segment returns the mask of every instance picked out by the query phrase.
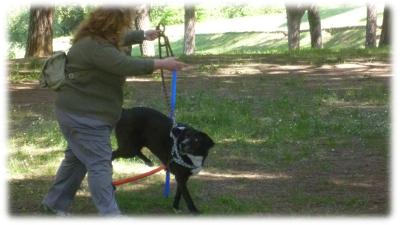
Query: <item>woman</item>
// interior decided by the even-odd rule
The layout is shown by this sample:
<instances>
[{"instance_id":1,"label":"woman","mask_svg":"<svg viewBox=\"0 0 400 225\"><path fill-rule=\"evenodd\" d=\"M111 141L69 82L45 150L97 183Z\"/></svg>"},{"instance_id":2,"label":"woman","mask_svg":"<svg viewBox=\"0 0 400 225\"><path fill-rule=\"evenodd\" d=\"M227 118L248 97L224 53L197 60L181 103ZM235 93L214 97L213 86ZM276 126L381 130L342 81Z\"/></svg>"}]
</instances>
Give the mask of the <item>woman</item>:
<instances>
[{"instance_id":1,"label":"woman","mask_svg":"<svg viewBox=\"0 0 400 225\"><path fill-rule=\"evenodd\" d=\"M126 76L147 74L151 74L155 69L179 70L187 65L173 58L159 59L135 59L125 55L122 51L122 47L142 42L144 40L154 40L159 34L156 30L142 31L128 31L133 18L131 12L127 9L105 8L99 8L92 12L88 19L81 24L74 36L72 46L67 55L66 73L68 77L65 84L58 92L56 103L56 116L61 130L68 144L65 156L58 170L53 184L42 202L42 207L47 211L61 215L66 214L71 203L87 172L91 197L100 215L119 215L120 211L116 202L112 182L112 170L111 159L112 151L110 141L111 131L118 120L122 109L123 97L123 86Z\"/></svg>"}]
</instances>

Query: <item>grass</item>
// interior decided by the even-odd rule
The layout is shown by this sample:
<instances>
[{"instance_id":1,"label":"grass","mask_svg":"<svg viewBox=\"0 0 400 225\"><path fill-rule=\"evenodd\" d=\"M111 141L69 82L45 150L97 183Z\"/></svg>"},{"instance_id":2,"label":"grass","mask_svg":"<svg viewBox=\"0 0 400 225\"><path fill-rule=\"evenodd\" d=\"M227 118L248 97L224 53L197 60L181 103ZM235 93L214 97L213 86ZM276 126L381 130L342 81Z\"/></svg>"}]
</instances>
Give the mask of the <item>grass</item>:
<instances>
[{"instance_id":1,"label":"grass","mask_svg":"<svg viewBox=\"0 0 400 225\"><path fill-rule=\"evenodd\" d=\"M9 71L10 76L8 76L9 81L12 83L19 83L29 81L36 80L39 78L41 69L43 65L43 60L35 59L31 59L23 63L12 63L8 68L10 72Z\"/></svg>"},{"instance_id":2,"label":"grass","mask_svg":"<svg viewBox=\"0 0 400 225\"><path fill-rule=\"evenodd\" d=\"M196 35L196 56L179 56L183 60L198 67L179 78L176 116L178 120L189 124L208 133L217 144L211 151L203 174L190 180L189 187L197 207L206 215L387 215L389 211L387 165L389 160L390 112L388 80L379 76L384 72L371 73L369 69L334 69L318 71L324 66L334 66L346 63L384 63L390 61L390 48L363 49L365 30L341 28L323 30L324 49L310 49L309 32L301 33L301 49L288 52L286 38L282 32L251 32ZM9 108L9 154L7 159L10 213L14 215L39 215L38 206L50 185L61 160L66 145L54 117L54 106L39 99L13 102L11 97ZM163 199L162 194L164 176L162 173L133 184L119 187L117 191L117 200L124 214L131 215L172 215L172 199ZM156 74L146 82L128 82L124 94L124 107L146 106L167 112L160 88L160 79ZM31 83L38 78L42 60L29 60L22 63L17 60L9 65L9 83L17 85ZM96 210L90 200L87 182L85 180L72 205L72 213L79 215L95 214ZM114 178L121 178L147 169L139 159L122 159L114 162ZM321 9L321 17L325 19L354 9L350 6L336 9ZM170 41L175 54L181 55L183 43L180 38ZM21 92L22 97L28 89L18 89L14 94ZM289 69L300 65L306 69L293 70ZM116 141L112 136L112 148L116 149ZM139 55L137 46L133 51L134 55ZM154 162L158 160L145 151ZM172 180L172 192L176 188Z\"/></svg>"},{"instance_id":3,"label":"grass","mask_svg":"<svg viewBox=\"0 0 400 225\"><path fill-rule=\"evenodd\" d=\"M230 31L237 31L235 27L229 30L224 30L225 33L205 34L200 34L196 35L196 54L251 54L280 53L287 50L287 37L282 30L287 31L281 28L286 27L286 17L284 8L278 12L282 15L276 25L272 26L268 26L263 30L266 32L241 32L235 33ZM325 5L321 5L320 10L321 23L324 29L322 35L325 48L363 48L365 37L365 33L364 29L360 28L351 29L345 26L361 26L365 25L365 13L360 13L360 9L366 6L362 5L343 4L334 6ZM181 55L183 51L183 34L181 28L177 29L173 26L167 27L167 31L171 31L172 43L174 51L176 55ZM69 37L61 37L54 40L54 50L67 50L69 47L68 43ZM308 32L303 32L301 36L301 48L310 48L310 37ZM253 28L259 30L258 25L260 21L247 20L243 20L240 25L246 28ZM23 57L23 49L11 49L16 52L8 55L15 55L18 57ZM276 15L267 13L264 21L276 20ZM381 24L382 16L382 5L380 5L378 11L378 24ZM214 20L213 27L220 27L224 28L225 23L230 21L224 21L220 24ZM302 27L307 24L307 12L302 19ZM139 54L139 49L135 47L134 52L135 56ZM205 25L200 22L195 26L201 27ZM380 30L376 31L379 37Z\"/></svg>"},{"instance_id":4,"label":"grass","mask_svg":"<svg viewBox=\"0 0 400 225\"><path fill-rule=\"evenodd\" d=\"M219 77L225 68L248 67L248 63L262 63L268 55L246 55L236 64L232 64L231 55L216 61L214 56L187 57L187 61L206 60L214 62L204 65L193 72L196 77L180 79L176 113L178 121L183 121L208 133L218 145L212 149L205 171L214 174L272 174L272 177L255 179L226 177L210 179L205 176L194 177L189 184L194 200L204 213L212 215L303 214L348 214L383 213L373 208L374 201L364 189L351 190L345 186L335 185L329 176L318 175L309 183L308 173L334 174L347 180L348 175L341 168L356 166L370 156L385 161L388 155L390 130L388 85L381 80L368 76L356 76L364 72L350 71L348 75L340 78L337 84L325 77L321 83L313 81L313 73L276 76L267 73L258 75L234 73L224 78ZM7 163L10 180L10 202L12 212L18 214L35 214L40 197L44 195L60 162L66 144L58 130L51 104L31 104L25 105L11 104L9 108L9 155ZM124 213L133 215L172 214L171 199L163 199L161 195L164 176L160 174L135 184L119 188L117 194L118 202ZM277 60L299 62L311 62L319 57L326 60L332 57L346 61L355 56L370 58L384 58L388 50L375 49L373 50L339 51L321 50L317 52L304 50L273 56ZM147 83L127 84L124 106L145 105L167 112L162 96L153 93L159 92L159 80L155 79ZM73 214L90 214L96 212L88 196L88 188L85 182L73 206ZM135 172L142 164L140 160L131 159L114 161L114 177L123 177ZM351 180L368 178L369 174L358 167L352 169ZM385 169L370 159L366 160L377 172ZM38 190L35 196L27 197L32 189ZM343 163L338 167L332 155ZM304 173L293 175L292 170ZM116 147L114 137L111 146ZM279 172L284 176L273 175Z\"/></svg>"},{"instance_id":5,"label":"grass","mask_svg":"<svg viewBox=\"0 0 400 225\"><path fill-rule=\"evenodd\" d=\"M341 5L340 7L336 7L322 6L319 7L319 14L322 21L323 21L332 17L340 15L355 9L359 7L358 6L352 5ZM306 10L301 20L301 23L308 23L308 15ZM280 28L287 27L287 22L286 22L279 26L282 27ZM352 18L348 18L346 19L350 19Z\"/></svg>"},{"instance_id":6,"label":"grass","mask_svg":"<svg viewBox=\"0 0 400 225\"><path fill-rule=\"evenodd\" d=\"M238 33L230 32L232 33L214 34L200 34L196 35L196 54L201 55L242 54L278 54L288 52L287 36L282 32L242 32ZM340 51L340 49L363 49L365 41L365 29L361 28L352 28L350 29L342 28L336 29L328 29L322 31L323 45L325 49L333 51ZM171 41L171 47L175 55L182 55L183 51L183 39L178 39L180 40ZM310 39L311 41L309 32L301 32L300 48L305 49L311 48ZM140 56L139 47L134 46L131 53L135 56ZM155 44L155 49L158 49L158 43ZM376 31L379 35L380 30ZM159 54L157 50L155 54Z\"/></svg>"},{"instance_id":7,"label":"grass","mask_svg":"<svg viewBox=\"0 0 400 225\"><path fill-rule=\"evenodd\" d=\"M180 59L190 64L198 64L198 70L209 73L213 73L217 71L219 67L231 63L238 63L252 61L264 63L270 62L272 63L291 64L295 64L299 63L316 65L340 63L345 63L348 61L353 61L359 59L363 60L368 59L372 62L381 60L386 61L390 58L390 47L384 47L380 48L365 49L361 48L327 48L321 49L301 48L296 50L290 51L282 49L275 51L265 51L261 54L250 51L247 53L232 52L218 55L211 54L188 56L180 56ZM43 60L34 59L24 61L24 63L12 62L9 68L9 74L8 79L10 83L20 83L33 81L37 81L40 75L40 71L42 67ZM153 78L155 80L159 80L159 77L156 73ZM138 50L134 48L133 52ZM138 52L133 54L138 54Z\"/></svg>"}]
</instances>

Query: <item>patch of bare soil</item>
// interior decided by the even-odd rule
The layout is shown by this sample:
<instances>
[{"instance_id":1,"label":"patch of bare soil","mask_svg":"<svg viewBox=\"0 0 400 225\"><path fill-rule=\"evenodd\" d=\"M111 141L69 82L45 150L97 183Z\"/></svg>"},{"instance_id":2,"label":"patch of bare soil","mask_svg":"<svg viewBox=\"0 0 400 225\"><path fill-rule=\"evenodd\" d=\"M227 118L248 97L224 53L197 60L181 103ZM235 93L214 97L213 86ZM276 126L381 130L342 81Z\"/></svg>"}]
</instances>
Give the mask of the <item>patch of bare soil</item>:
<instances>
[{"instance_id":1,"label":"patch of bare soil","mask_svg":"<svg viewBox=\"0 0 400 225\"><path fill-rule=\"evenodd\" d=\"M55 99L56 93L53 91L48 89L40 88L38 82L26 82L22 83L14 84L9 84L9 101L11 105L17 105L26 106L40 104L46 104L53 103Z\"/></svg>"},{"instance_id":2,"label":"patch of bare soil","mask_svg":"<svg viewBox=\"0 0 400 225\"><path fill-rule=\"evenodd\" d=\"M341 214L349 215L356 214L387 215L389 211L389 156L366 151L359 145L349 142L349 146L333 150L322 159L298 162L285 169L272 170L260 165L241 159L227 163L225 171L219 171L207 170L195 178L207 182L207 189L200 190L201 201L206 204L207 200L217 197L221 193L234 193L239 200L265 199L259 213L284 214ZM246 97L250 99L256 94L260 96L271 97L279 87L275 78L290 80L301 75L309 88L324 86L334 89L344 89L349 85L369 79L384 83L389 87L391 68L390 64L383 62L370 63L366 62L360 62L336 65L324 65L320 66L304 65L289 65L249 62L248 64L221 66L210 74L206 72L193 70L180 73L178 88L181 95L190 95L193 91L212 89L219 95L235 99ZM37 83L9 84L10 105L21 105L50 104L54 101L55 93L49 90L39 88ZM161 82L146 78L129 80L127 85L136 90L134 95L139 103L150 96L161 95Z\"/></svg>"}]
</instances>

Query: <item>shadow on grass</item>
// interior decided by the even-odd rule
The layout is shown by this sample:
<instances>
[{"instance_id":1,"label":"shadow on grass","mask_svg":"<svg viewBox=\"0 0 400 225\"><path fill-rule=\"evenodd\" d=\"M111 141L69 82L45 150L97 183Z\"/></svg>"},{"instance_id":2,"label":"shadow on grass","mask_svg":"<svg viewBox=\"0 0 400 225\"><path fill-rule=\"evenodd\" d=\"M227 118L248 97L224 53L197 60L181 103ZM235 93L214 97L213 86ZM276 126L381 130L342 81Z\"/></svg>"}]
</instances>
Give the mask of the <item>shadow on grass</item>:
<instances>
[{"instance_id":1,"label":"shadow on grass","mask_svg":"<svg viewBox=\"0 0 400 225\"><path fill-rule=\"evenodd\" d=\"M389 133L388 106L390 79L390 66L385 62L359 63L354 58L352 64L327 65L319 66L309 63L294 65L287 63L289 58L270 55L254 59L250 56L239 58L232 56L199 57L190 59L195 63L208 65L223 62L212 67L205 67L198 71L182 72L178 82L179 92L177 110L178 120L187 122L206 131L218 142L206 162L205 173L195 177L189 181L189 188L196 204L205 214L218 215L253 214L264 215L388 215L388 139ZM162 176L117 189L117 197L122 211L130 215L172 214L171 207L172 199L162 199ZM40 176L26 179L14 179L9 181L9 193L10 213L15 216L39 215L38 206L53 179L49 177ZM129 81L126 89L132 89L128 97L128 104L150 106L156 108L164 108L160 81ZM96 214L85 185L72 206L72 212L81 215ZM33 104L19 109L35 111L31 114L41 118L49 110ZM39 152L43 155L43 161L51 161L58 153ZM12 153L14 157L21 161L30 157L28 153L19 155ZM33 94L32 90L20 89L11 94ZM27 100L14 98L12 104L25 104ZM25 120L21 114L17 122ZM25 166L38 166L34 163ZM21 128L20 133L27 131Z\"/></svg>"},{"instance_id":2,"label":"shadow on grass","mask_svg":"<svg viewBox=\"0 0 400 225\"><path fill-rule=\"evenodd\" d=\"M36 178L14 179L8 182L9 190L9 214L14 217L35 216L49 216L41 211L40 206L41 202L46 194L52 183L54 178L52 177L34 177ZM79 214L86 215L96 215L96 210L92 204L91 200L88 196L84 196L78 190L78 194L75 198L72 208L72 213L79 215Z\"/></svg>"},{"instance_id":3,"label":"shadow on grass","mask_svg":"<svg viewBox=\"0 0 400 225\"><path fill-rule=\"evenodd\" d=\"M340 15L360 7L361 6L342 5L340 6L332 8L330 7L325 7L321 6L319 11L321 20L328 19L328 18ZM301 24L302 23L308 22L308 16L307 11L306 11L301 20ZM287 26L287 22L283 23L278 27L282 28Z\"/></svg>"},{"instance_id":4,"label":"shadow on grass","mask_svg":"<svg viewBox=\"0 0 400 225\"><path fill-rule=\"evenodd\" d=\"M363 174L349 174L345 171L353 167L366 166L361 163L354 164L353 159L342 162L333 159L341 152L336 152L331 158L324 161L309 161L295 164L285 171L274 170L270 172L252 167L247 170L223 170L207 169L189 181L188 187L195 203L204 215L281 215L315 215L384 215L388 214L387 193L387 182L372 182L365 178ZM134 183L121 186L117 188L116 195L119 206L125 216L175 215L171 207L175 189L175 182L172 182L171 195L168 199L162 197L163 183L161 178L150 178ZM53 177L36 177L27 179L16 179L9 181L9 214L13 217L36 216L46 216L40 212L39 205L51 184ZM96 216L97 212L89 196L87 185L85 183L73 202L71 209L73 216L81 217ZM370 177L376 177L375 181L382 179L376 176L385 171L371 171ZM184 212L180 215L189 215L183 198L180 205ZM238 161L236 165L232 161L231 168L244 163Z\"/></svg>"},{"instance_id":5,"label":"shadow on grass","mask_svg":"<svg viewBox=\"0 0 400 225\"><path fill-rule=\"evenodd\" d=\"M354 29L350 30L339 30L336 32L331 32L332 38L327 41L324 45L324 46L328 48L335 47L340 47L338 48L345 46L350 47L361 46L364 44L365 34L365 29Z\"/></svg>"}]
</instances>

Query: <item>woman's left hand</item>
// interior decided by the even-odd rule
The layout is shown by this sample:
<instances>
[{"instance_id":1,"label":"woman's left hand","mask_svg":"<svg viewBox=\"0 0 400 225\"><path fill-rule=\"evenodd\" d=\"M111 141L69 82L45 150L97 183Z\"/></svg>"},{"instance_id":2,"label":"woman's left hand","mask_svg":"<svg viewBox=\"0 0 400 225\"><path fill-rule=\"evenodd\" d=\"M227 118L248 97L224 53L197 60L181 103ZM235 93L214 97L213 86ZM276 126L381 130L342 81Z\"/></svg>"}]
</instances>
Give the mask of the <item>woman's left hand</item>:
<instances>
[{"instance_id":1,"label":"woman's left hand","mask_svg":"<svg viewBox=\"0 0 400 225\"><path fill-rule=\"evenodd\" d=\"M159 37L160 33L160 31L158 30L148 30L144 32L145 36L144 40L145 38L145 40L152 41Z\"/></svg>"}]
</instances>

